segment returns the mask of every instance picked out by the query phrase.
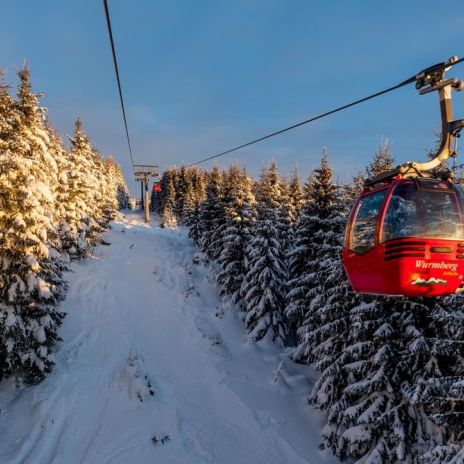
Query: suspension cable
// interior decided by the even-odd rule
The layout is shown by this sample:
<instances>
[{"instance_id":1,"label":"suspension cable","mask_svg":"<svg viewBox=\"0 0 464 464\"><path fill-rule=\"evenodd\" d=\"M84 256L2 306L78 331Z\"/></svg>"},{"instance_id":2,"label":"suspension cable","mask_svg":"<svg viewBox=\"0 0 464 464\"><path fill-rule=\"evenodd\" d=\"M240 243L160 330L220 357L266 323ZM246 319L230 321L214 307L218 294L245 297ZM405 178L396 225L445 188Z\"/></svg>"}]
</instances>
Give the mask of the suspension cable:
<instances>
[{"instance_id":1,"label":"suspension cable","mask_svg":"<svg viewBox=\"0 0 464 464\"><path fill-rule=\"evenodd\" d=\"M262 141L299 127L308 124L317 120L354 106L393 91L417 81L416 78L420 74L415 75L398 84L391 87L365 97L334 109L311 118L287 127L243 144L227 150L183 166L186 167L191 167L225 155L249 146ZM453 66L463 61L464 61L464 57L452 63ZM435 66L445 66L446 63L441 63Z\"/></svg>"},{"instance_id":2,"label":"suspension cable","mask_svg":"<svg viewBox=\"0 0 464 464\"><path fill-rule=\"evenodd\" d=\"M130 158L133 170L135 171L134 162L131 145L127 122L124 101L122 92L117 60L110 19L108 5L107 0L103 0L107 26L110 42L112 53L113 60L117 83L119 93L120 101L124 123L126 136L128 145Z\"/></svg>"}]
</instances>

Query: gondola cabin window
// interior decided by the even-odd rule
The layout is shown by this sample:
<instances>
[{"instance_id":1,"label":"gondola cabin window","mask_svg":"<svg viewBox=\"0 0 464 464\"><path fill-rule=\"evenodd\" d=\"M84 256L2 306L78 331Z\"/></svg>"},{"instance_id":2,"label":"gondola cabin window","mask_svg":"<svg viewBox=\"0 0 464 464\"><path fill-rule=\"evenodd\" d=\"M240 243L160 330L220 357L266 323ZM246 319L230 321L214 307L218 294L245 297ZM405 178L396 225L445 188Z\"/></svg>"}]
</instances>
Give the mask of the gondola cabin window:
<instances>
[{"instance_id":1,"label":"gondola cabin window","mask_svg":"<svg viewBox=\"0 0 464 464\"><path fill-rule=\"evenodd\" d=\"M387 206L383 227L381 242L402 237L435 238L461 240L463 239L461 220L455 192L446 182L431 184L424 188L412 181L407 183L397 185Z\"/></svg>"},{"instance_id":2,"label":"gondola cabin window","mask_svg":"<svg viewBox=\"0 0 464 464\"><path fill-rule=\"evenodd\" d=\"M365 196L359 202L356 214L351 231L350 244L350 249L356 253L361 254L366 252L375 246L375 237L377 220L388 189L384 189Z\"/></svg>"}]
</instances>

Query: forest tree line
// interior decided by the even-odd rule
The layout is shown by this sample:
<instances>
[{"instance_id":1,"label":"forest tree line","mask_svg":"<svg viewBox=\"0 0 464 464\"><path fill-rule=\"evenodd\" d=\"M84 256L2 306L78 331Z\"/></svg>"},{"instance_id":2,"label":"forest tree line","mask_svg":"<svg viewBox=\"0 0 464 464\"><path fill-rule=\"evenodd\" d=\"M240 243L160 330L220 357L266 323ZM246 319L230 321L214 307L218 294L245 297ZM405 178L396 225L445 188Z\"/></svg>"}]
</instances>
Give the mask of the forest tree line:
<instances>
[{"instance_id":1,"label":"forest tree line","mask_svg":"<svg viewBox=\"0 0 464 464\"><path fill-rule=\"evenodd\" d=\"M65 297L66 285L63 275L71 260L83 258L103 241L98 234L106 230L118 210L128 205L128 190L119 165L111 158L105 158L93 147L78 117L67 148L50 124L45 109L39 106L39 95L32 91L29 70L25 67L18 72L19 84L15 97L0 72L0 379L12 377L30 383L41 381L52 369L54 364L53 347L59 339L58 330L65 314L57 306Z\"/></svg>"},{"instance_id":2,"label":"forest tree line","mask_svg":"<svg viewBox=\"0 0 464 464\"><path fill-rule=\"evenodd\" d=\"M362 190L364 179L394 167L388 144L382 144L367 169L346 186L335 183L327 155L323 154L320 165L302 185L296 171L288 178L280 176L274 163L262 170L259 180L252 179L245 170L233 164L227 171L215 167L210 171L182 167L165 170L161 180L161 192L153 193L152 202L164 227L188 226L191 237L211 263L220 295L234 303L241 313L246 328L251 338L257 341L267 337L282 345L291 346L292 360L314 366L321 373L309 396L309 402L327 413L327 422L322 432L322 445L341 459L354 459L361 463L464 463L464 320L462 297L430 298L394 298L359 295L352 291L345 275L341 260L344 229L351 207Z\"/></svg>"}]
</instances>

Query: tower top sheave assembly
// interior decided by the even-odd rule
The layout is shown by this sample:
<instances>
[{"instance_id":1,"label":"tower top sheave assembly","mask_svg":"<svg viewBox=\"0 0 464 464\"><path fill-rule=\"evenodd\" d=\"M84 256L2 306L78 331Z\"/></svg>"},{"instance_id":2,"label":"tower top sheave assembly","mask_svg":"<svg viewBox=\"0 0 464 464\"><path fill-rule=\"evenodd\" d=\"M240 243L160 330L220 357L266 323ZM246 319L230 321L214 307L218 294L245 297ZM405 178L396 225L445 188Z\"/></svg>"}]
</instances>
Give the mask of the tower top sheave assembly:
<instances>
[{"instance_id":1,"label":"tower top sheave assembly","mask_svg":"<svg viewBox=\"0 0 464 464\"><path fill-rule=\"evenodd\" d=\"M159 165L143 165L135 164L134 167L134 174L137 180L142 179L143 179L148 176L149 177L153 177L158 176L157 170L158 166Z\"/></svg>"}]
</instances>

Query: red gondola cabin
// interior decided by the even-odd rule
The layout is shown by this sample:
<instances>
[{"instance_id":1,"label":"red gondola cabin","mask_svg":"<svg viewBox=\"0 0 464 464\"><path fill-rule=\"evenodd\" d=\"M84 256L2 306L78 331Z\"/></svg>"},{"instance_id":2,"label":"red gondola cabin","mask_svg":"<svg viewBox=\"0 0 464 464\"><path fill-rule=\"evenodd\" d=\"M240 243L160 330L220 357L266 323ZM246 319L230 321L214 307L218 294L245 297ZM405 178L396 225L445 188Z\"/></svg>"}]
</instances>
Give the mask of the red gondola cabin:
<instances>
[{"instance_id":1,"label":"red gondola cabin","mask_svg":"<svg viewBox=\"0 0 464 464\"><path fill-rule=\"evenodd\" d=\"M350 283L355 291L363 293L390 295L421 296L440 296L462 291L464 275L464 239L461 208L463 193L460 187L449 182L431 178L405 178L398 176L389 183L365 190L354 206L346 229L343 253L343 261Z\"/></svg>"}]
</instances>

